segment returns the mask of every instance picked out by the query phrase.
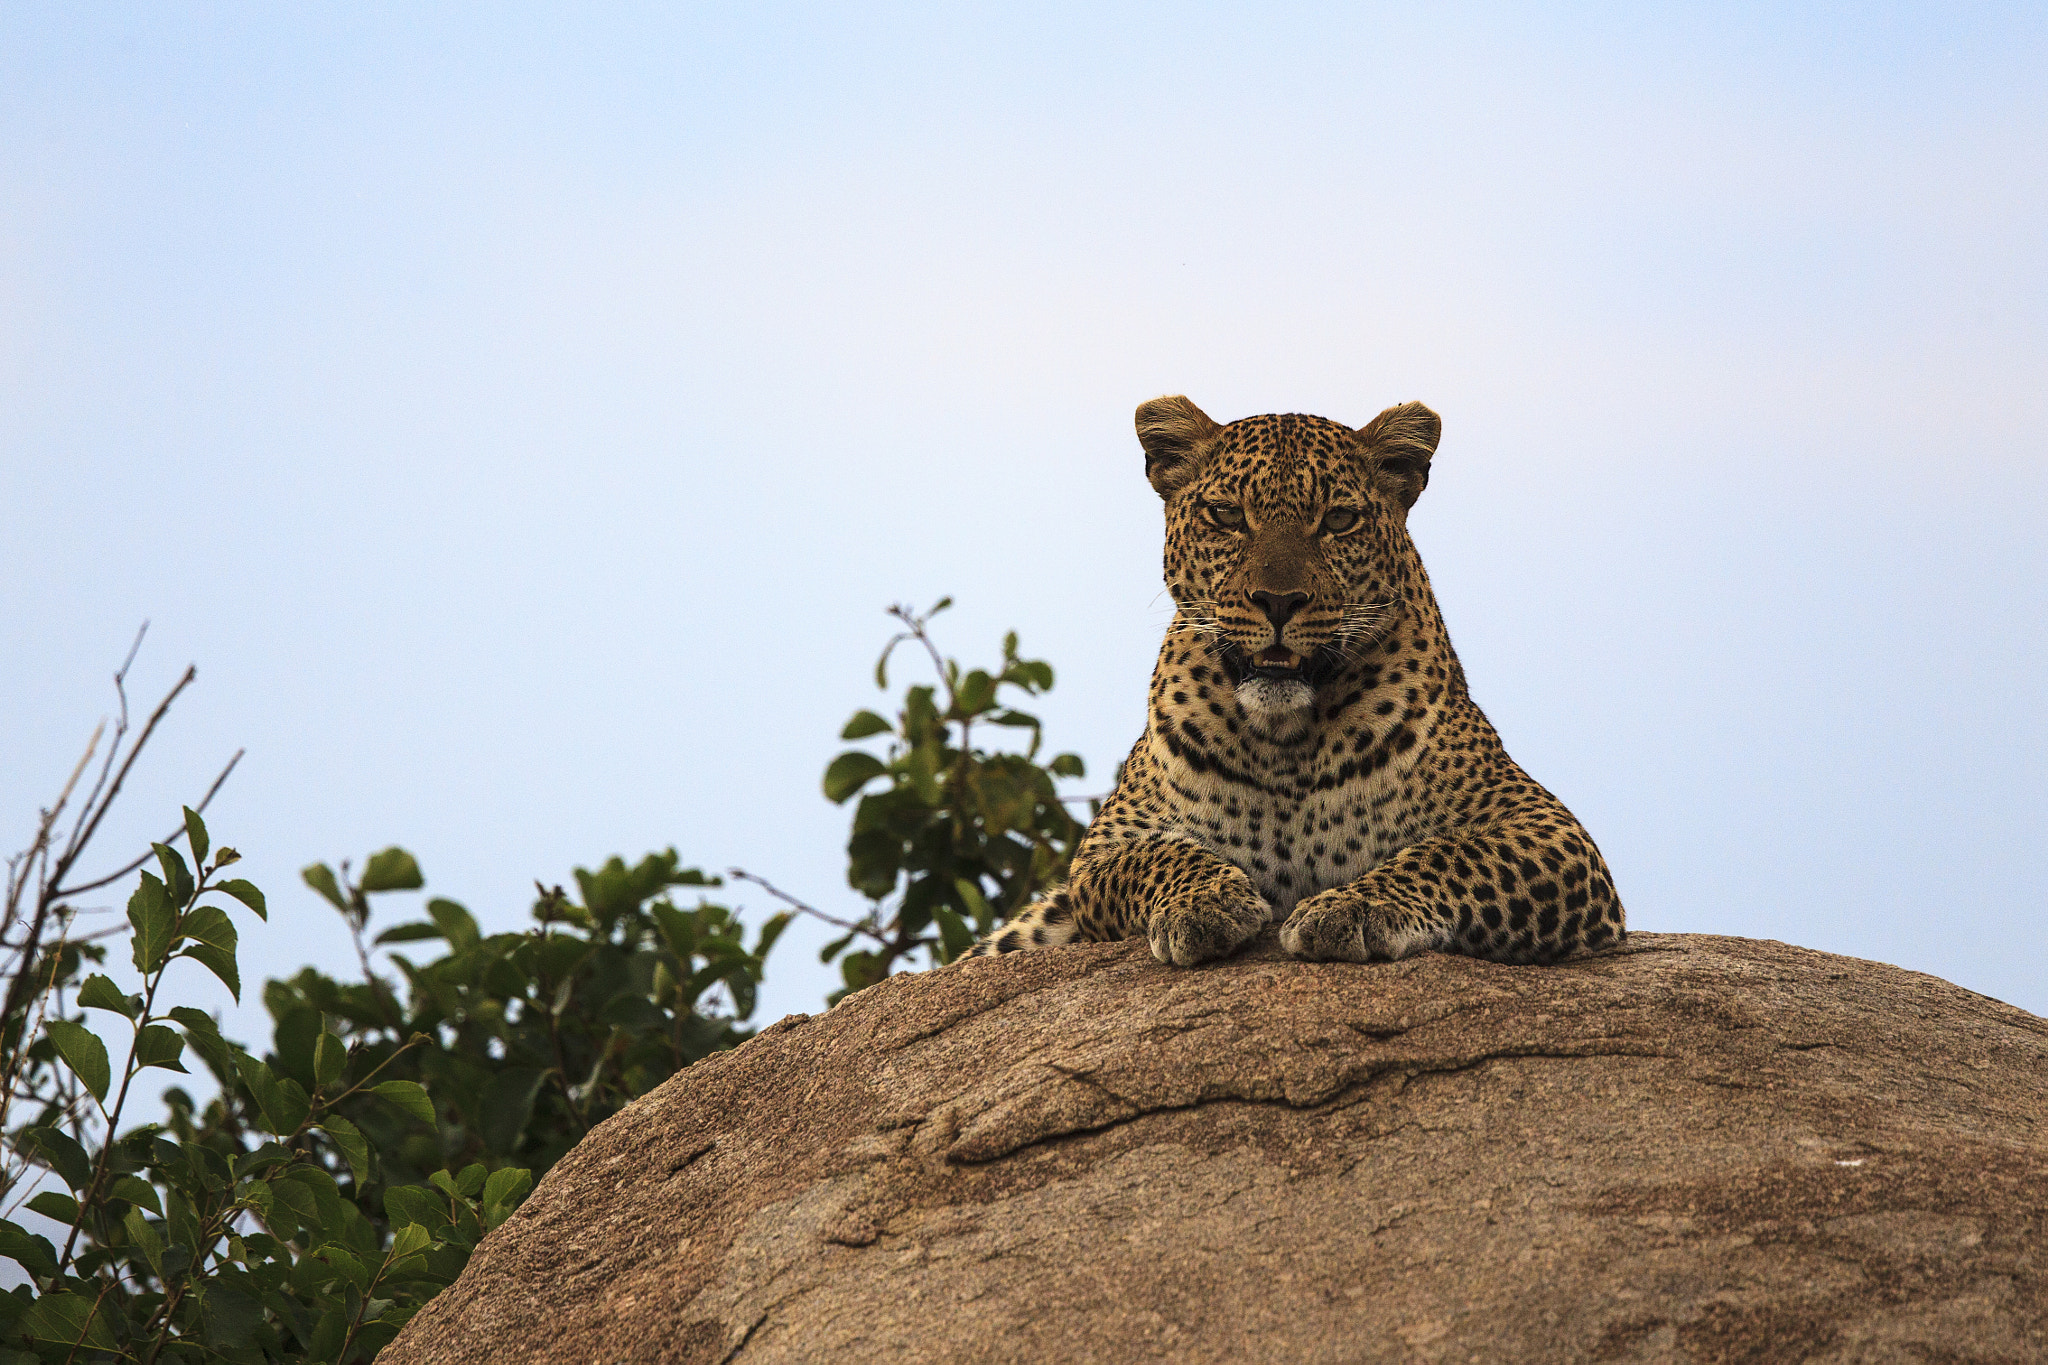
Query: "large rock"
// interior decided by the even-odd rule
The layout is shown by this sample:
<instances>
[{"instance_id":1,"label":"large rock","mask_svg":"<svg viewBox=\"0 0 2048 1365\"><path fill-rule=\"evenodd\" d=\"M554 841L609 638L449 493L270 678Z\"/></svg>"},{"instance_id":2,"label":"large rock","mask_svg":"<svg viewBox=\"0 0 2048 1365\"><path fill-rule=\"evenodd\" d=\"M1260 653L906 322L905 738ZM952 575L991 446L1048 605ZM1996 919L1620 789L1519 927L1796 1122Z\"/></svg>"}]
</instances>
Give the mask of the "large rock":
<instances>
[{"instance_id":1,"label":"large rock","mask_svg":"<svg viewBox=\"0 0 2048 1365\"><path fill-rule=\"evenodd\" d=\"M2048 1021L1924 975L1763 941L1638 933L1621 952L1555 967L1512 967L1435 954L1383 966L1280 960L1269 946L1197 971L1158 966L1140 942L1018 954L888 981L817 1017L791 1016L736 1051L701 1062L591 1133L381 1358L386 1362L816 1361L2048 1360Z\"/></svg>"}]
</instances>

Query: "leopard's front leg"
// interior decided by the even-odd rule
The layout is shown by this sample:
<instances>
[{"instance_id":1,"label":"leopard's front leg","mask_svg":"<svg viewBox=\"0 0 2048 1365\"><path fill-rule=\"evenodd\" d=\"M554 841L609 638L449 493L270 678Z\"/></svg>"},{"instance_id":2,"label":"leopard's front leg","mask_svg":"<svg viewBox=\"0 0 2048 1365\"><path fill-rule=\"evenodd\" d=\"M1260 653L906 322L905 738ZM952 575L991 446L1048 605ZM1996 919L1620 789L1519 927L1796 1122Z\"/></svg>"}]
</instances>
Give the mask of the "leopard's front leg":
<instances>
[{"instance_id":1,"label":"leopard's front leg","mask_svg":"<svg viewBox=\"0 0 2048 1365\"><path fill-rule=\"evenodd\" d=\"M1610 946L1626 939L1625 917L1603 858L1578 825L1547 820L1436 837L1415 844L1351 883L1322 892L1299 903L1281 930L1281 944L1290 955L1315 960L1391 960L1434 949L1506 962L1535 964Z\"/></svg>"},{"instance_id":2,"label":"leopard's front leg","mask_svg":"<svg viewBox=\"0 0 2048 1365\"><path fill-rule=\"evenodd\" d=\"M1187 967L1230 954L1259 932L1272 918L1272 910L1244 871L1193 840L1170 835L1152 834L1083 848L1076 859L1068 888L1076 920L1084 937L1107 940L1145 936L1159 962Z\"/></svg>"}]
</instances>

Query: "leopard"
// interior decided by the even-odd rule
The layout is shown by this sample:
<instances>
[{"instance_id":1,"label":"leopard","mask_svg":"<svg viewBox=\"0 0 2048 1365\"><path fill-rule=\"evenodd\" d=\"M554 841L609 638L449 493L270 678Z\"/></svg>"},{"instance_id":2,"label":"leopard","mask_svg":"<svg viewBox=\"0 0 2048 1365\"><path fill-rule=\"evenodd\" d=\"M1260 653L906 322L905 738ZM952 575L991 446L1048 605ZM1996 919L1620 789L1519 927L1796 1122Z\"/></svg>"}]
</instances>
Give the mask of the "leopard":
<instances>
[{"instance_id":1,"label":"leopard","mask_svg":"<svg viewBox=\"0 0 2048 1365\"><path fill-rule=\"evenodd\" d=\"M1549 964L1625 943L1625 915L1606 861L1582 824L1512 759L1474 699L1408 525L1441 441L1442 419L1420 401L1391 406L1360 428L1305 414L1267 414L1219 424L1181 394L1142 403L1134 418L1146 476L1164 505L1164 583L1174 608L1150 682L1146 726L1076 846L1065 881L973 944L966 957L1144 937L1157 961L1184 969L1232 955L1277 920L1282 951L1312 962L1387 962L1434 950L1509 964Z\"/></svg>"}]
</instances>

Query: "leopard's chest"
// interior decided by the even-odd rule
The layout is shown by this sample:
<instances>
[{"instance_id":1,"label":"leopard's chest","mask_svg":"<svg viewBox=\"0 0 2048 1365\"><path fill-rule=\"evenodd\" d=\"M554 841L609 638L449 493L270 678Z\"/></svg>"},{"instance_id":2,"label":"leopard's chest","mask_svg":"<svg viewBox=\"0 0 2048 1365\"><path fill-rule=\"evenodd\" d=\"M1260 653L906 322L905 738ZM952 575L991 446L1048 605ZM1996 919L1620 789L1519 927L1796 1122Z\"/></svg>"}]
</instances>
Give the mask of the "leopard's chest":
<instances>
[{"instance_id":1,"label":"leopard's chest","mask_svg":"<svg viewBox=\"0 0 2048 1365\"><path fill-rule=\"evenodd\" d=\"M1330 770L1287 771L1284 767L1258 774L1199 771L1189 765L1169 763L1163 790L1167 807L1163 824L1196 840L1246 871L1279 914L1303 898L1352 881L1418 838L1408 799L1407 764L1393 764L1335 781Z\"/></svg>"}]
</instances>

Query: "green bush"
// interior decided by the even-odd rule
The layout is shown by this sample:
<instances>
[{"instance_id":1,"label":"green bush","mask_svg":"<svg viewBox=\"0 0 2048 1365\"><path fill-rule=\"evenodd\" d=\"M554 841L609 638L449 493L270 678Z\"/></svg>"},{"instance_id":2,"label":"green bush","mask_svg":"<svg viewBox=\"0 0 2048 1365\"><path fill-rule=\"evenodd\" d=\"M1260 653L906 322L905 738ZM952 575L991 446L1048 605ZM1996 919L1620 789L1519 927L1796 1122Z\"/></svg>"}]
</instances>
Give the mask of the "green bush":
<instances>
[{"instance_id":1,"label":"green bush","mask_svg":"<svg viewBox=\"0 0 2048 1365\"><path fill-rule=\"evenodd\" d=\"M845 932L822 949L822 961L840 959L844 986L831 1000L881 980L907 961L948 962L1064 875L1083 827L1054 788L1057 779L1085 775L1081 758L1064 752L1041 764L1042 722L1006 699L1005 689L1033 698L1051 689L1055 677L1049 663L1020 657L1016 633L1007 634L997 668L966 670L940 653L929 632L929 619L952 604L943 598L926 614L899 605L890 612L904 627L887 643L874 669L877 687L887 691L889 661L898 646L914 642L928 658L935 682L909 686L893 721L872 710L857 710L842 731L842 740L883 739L884 753L853 748L834 757L822 777L825 796L842 805L858 795L847 849L849 885L871 901L867 913L853 920L827 915L784 894L791 906L833 923ZM975 738L1008 731L1029 736L1023 752L979 746Z\"/></svg>"},{"instance_id":2,"label":"green bush","mask_svg":"<svg viewBox=\"0 0 2048 1365\"><path fill-rule=\"evenodd\" d=\"M9 869L0 938L9 978L0 1028L0 1207L30 1209L64 1229L60 1242L0 1219L0 1249L27 1281L0 1295L0 1365L31 1361L366 1362L465 1265L474 1246L591 1127L697 1059L745 1040L767 957L790 914L770 917L748 945L735 911L701 895L721 882L681 863L674 850L575 872L576 894L539 886L529 930L487 935L456 901L428 899L424 919L370 932L372 898L425 885L415 857L391 847L352 867L309 866L303 879L343 916L356 942L361 979L337 980L311 967L262 987L273 1035L262 1056L223 1036L214 1016L187 1003L174 964L192 960L241 999L236 916L266 917L264 893L226 872L240 856L214 844L197 806L174 833L116 874L80 884L71 875L142 748L193 674L188 670L130 744L122 666L116 732L67 838L58 826L101 737ZM855 803L847 879L869 904L853 919L827 914L744 872L790 905L846 931L822 956L840 959L846 990L874 983L908 960L947 961L1063 873L1081 829L1053 785L1083 770L1072 754L1039 763L1040 722L1001 699L1005 689L1036 697L1053 685L1050 666L1020 657L1012 634L993 672L941 657L926 614L893 609L903 626L875 670L884 689L891 650L915 640L931 659L935 682L907 687L894 721L864 709L843 730L845 740L886 738L883 751L847 750L826 769L826 796ZM195 1057L215 1084L205 1099L172 1085L161 1118L126 1127L143 1071L188 1073ZM93 930L76 897L133 876L125 925ZM128 992L100 969L123 937L141 989ZM1021 751L985 747L991 726L1028 736ZM88 1019L128 1041L120 1066ZM387 948L399 979L375 971L371 948Z\"/></svg>"}]
</instances>

